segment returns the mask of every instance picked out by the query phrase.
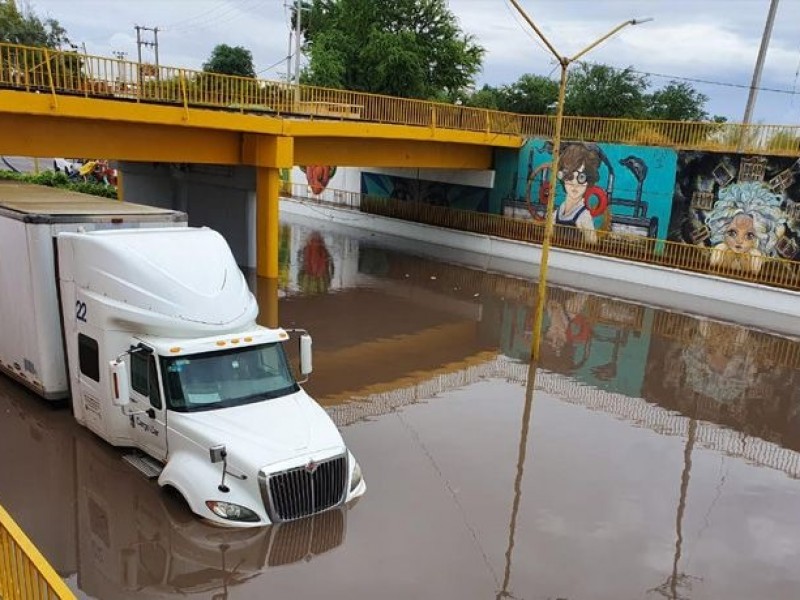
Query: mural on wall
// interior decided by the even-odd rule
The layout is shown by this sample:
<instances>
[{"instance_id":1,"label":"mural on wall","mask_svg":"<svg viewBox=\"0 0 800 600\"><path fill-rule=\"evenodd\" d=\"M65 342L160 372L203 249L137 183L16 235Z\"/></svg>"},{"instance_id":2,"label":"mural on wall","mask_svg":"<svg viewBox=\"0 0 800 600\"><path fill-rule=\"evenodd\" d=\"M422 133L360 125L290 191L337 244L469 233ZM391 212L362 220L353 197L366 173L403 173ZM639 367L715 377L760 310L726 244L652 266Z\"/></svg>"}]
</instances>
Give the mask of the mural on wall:
<instances>
[{"instance_id":1,"label":"mural on wall","mask_svg":"<svg viewBox=\"0 0 800 600\"><path fill-rule=\"evenodd\" d=\"M327 165L309 165L299 167L304 174L309 188L314 195L319 195L323 193L336 173L338 167Z\"/></svg>"},{"instance_id":2,"label":"mural on wall","mask_svg":"<svg viewBox=\"0 0 800 600\"><path fill-rule=\"evenodd\" d=\"M733 155L697 152L680 152L678 163L674 199L674 208L670 231L670 239L712 248L710 264L737 270L759 272L766 256L775 256L794 260L800 258L800 182L796 179L800 171L800 160L774 157Z\"/></svg>"},{"instance_id":3,"label":"mural on wall","mask_svg":"<svg viewBox=\"0 0 800 600\"><path fill-rule=\"evenodd\" d=\"M410 178L381 173L361 172L361 193L367 195L390 198L406 201L417 202L457 209L468 210L479 212L488 212L489 204L489 188L464 185Z\"/></svg>"},{"instance_id":4,"label":"mural on wall","mask_svg":"<svg viewBox=\"0 0 800 600\"><path fill-rule=\"evenodd\" d=\"M562 146L558 168L554 218L556 224L577 227L583 231L585 241L596 241L595 231L601 230L652 238L665 238L671 213L673 185L678 154L672 149L577 142L564 142ZM518 169L515 193L504 198L504 215L519 218L529 218L543 223L551 196L549 186L552 163L552 142L533 138L526 143L519 155L519 161L527 167Z\"/></svg>"}]
</instances>

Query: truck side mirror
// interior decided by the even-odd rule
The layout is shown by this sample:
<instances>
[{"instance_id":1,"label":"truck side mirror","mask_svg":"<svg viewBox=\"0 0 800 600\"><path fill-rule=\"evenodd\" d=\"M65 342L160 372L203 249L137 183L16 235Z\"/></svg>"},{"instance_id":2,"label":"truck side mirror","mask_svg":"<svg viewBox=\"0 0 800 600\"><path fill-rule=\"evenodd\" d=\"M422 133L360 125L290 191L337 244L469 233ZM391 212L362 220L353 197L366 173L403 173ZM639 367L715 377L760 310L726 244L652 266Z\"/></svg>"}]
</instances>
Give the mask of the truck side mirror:
<instances>
[{"instance_id":1,"label":"truck side mirror","mask_svg":"<svg viewBox=\"0 0 800 600\"><path fill-rule=\"evenodd\" d=\"M119 407L126 407L130 402L130 395L129 382L126 363L121 360L113 360L109 362L109 373L111 385L111 389L112 405Z\"/></svg>"},{"instance_id":2,"label":"truck side mirror","mask_svg":"<svg viewBox=\"0 0 800 600\"><path fill-rule=\"evenodd\" d=\"M312 340L311 336L307 334L300 335L300 368L302 376L307 376L313 371L312 360Z\"/></svg>"},{"instance_id":3,"label":"truck side mirror","mask_svg":"<svg viewBox=\"0 0 800 600\"><path fill-rule=\"evenodd\" d=\"M227 456L226 447L225 445L216 445L209 448L210 460L212 464L214 463L223 462Z\"/></svg>"}]
</instances>

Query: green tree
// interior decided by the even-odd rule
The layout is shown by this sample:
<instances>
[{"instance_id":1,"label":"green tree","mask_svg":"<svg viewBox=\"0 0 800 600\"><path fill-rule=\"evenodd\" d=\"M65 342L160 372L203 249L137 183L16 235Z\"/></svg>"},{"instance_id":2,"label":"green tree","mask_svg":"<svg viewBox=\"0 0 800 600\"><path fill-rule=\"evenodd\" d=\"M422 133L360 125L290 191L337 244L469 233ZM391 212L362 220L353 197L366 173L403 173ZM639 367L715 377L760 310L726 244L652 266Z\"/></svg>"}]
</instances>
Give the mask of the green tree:
<instances>
[{"instance_id":1,"label":"green tree","mask_svg":"<svg viewBox=\"0 0 800 600\"><path fill-rule=\"evenodd\" d=\"M558 99L558 83L551 79L538 75L524 74L515 83L500 88L499 92L502 99L500 110L524 114L542 115L552 111Z\"/></svg>"},{"instance_id":2,"label":"green tree","mask_svg":"<svg viewBox=\"0 0 800 600\"><path fill-rule=\"evenodd\" d=\"M636 73L631 67L621 70L605 65L581 63L569 73L566 93L565 114L572 115L594 117L641 119L647 115L648 98L647 93L649 82L647 77Z\"/></svg>"},{"instance_id":3,"label":"green tree","mask_svg":"<svg viewBox=\"0 0 800 600\"><path fill-rule=\"evenodd\" d=\"M303 13L304 47L309 56L309 64L302 74L302 81L308 84L416 98L454 97L459 91L471 85L480 69L484 50L471 36L460 31L456 17L448 10L446 0L317 0Z\"/></svg>"},{"instance_id":4,"label":"green tree","mask_svg":"<svg viewBox=\"0 0 800 600\"><path fill-rule=\"evenodd\" d=\"M704 109L705 105L708 100L707 96L697 91L689 84L672 81L666 86L646 97L646 116L653 119L677 121L703 121L708 119L708 114Z\"/></svg>"},{"instance_id":5,"label":"green tree","mask_svg":"<svg viewBox=\"0 0 800 600\"><path fill-rule=\"evenodd\" d=\"M239 46L232 47L225 44L219 44L213 50L208 60L202 66L204 72L232 75L246 77L255 77L255 71L252 54L251 52L243 47Z\"/></svg>"},{"instance_id":6,"label":"green tree","mask_svg":"<svg viewBox=\"0 0 800 600\"><path fill-rule=\"evenodd\" d=\"M475 91L470 94L466 94L462 101L465 106L495 110L500 110L503 100L499 89L485 84L480 90Z\"/></svg>"},{"instance_id":7,"label":"green tree","mask_svg":"<svg viewBox=\"0 0 800 600\"><path fill-rule=\"evenodd\" d=\"M25 4L21 11L14 0L0 0L0 42L41 47L59 48L69 43L66 31L57 20L50 18L43 19L35 14L29 5Z\"/></svg>"}]
</instances>

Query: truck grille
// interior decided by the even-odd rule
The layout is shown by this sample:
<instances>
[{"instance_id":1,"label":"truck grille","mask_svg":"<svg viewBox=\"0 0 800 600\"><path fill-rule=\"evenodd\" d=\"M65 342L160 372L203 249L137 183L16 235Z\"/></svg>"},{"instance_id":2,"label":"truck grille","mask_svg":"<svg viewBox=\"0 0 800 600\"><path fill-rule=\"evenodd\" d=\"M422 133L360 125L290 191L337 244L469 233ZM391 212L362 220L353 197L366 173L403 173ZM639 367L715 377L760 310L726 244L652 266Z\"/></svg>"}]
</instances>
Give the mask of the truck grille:
<instances>
[{"instance_id":1,"label":"truck grille","mask_svg":"<svg viewBox=\"0 0 800 600\"><path fill-rule=\"evenodd\" d=\"M273 521L287 521L297 519L323 511L338 504L343 500L347 482L348 469L346 456L342 455L316 464L311 464L270 475L261 478L262 494L268 512Z\"/></svg>"}]
</instances>

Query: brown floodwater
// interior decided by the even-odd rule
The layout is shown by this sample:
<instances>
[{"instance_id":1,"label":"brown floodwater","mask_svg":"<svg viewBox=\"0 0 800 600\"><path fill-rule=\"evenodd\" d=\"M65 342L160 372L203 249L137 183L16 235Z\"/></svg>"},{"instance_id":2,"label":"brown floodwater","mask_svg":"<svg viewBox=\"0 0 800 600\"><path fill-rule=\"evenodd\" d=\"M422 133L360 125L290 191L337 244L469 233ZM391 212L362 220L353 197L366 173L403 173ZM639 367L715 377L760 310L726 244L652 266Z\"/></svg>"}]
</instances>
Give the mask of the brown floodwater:
<instances>
[{"instance_id":1,"label":"brown floodwater","mask_svg":"<svg viewBox=\"0 0 800 600\"><path fill-rule=\"evenodd\" d=\"M536 287L533 282L412 254L417 247L319 224L287 223L283 228L278 302L265 282L252 279L265 315L277 313L281 325L307 328L314 337L315 371L305 387L329 411L362 467L369 489L356 505L279 527L232 531L207 525L120 459L122 453L75 424L67 408L54 408L0 376L0 500L80 598L305 598L458 599L797 598L800 587L800 346L786 338L563 288L550 288L545 308L541 360L534 379L529 364Z\"/></svg>"}]
</instances>

